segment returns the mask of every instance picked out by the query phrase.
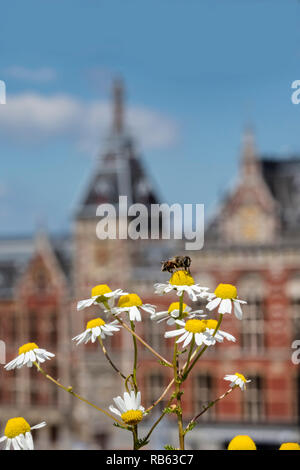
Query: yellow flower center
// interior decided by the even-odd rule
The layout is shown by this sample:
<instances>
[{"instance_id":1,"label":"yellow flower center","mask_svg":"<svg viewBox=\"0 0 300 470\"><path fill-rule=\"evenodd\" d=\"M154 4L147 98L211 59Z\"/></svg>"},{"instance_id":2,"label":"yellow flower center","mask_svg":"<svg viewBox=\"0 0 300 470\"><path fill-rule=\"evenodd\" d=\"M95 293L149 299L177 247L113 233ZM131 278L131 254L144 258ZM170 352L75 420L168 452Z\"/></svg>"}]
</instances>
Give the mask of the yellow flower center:
<instances>
[{"instance_id":1,"label":"yellow flower center","mask_svg":"<svg viewBox=\"0 0 300 470\"><path fill-rule=\"evenodd\" d=\"M118 303L118 307L123 308L127 307L140 306L142 305L142 301L138 295L133 293L132 294L124 295L120 297Z\"/></svg>"},{"instance_id":2,"label":"yellow flower center","mask_svg":"<svg viewBox=\"0 0 300 470\"><path fill-rule=\"evenodd\" d=\"M231 440L228 446L228 450L256 450L256 446L254 442L249 436L245 435L238 435Z\"/></svg>"},{"instance_id":3,"label":"yellow flower center","mask_svg":"<svg viewBox=\"0 0 300 470\"><path fill-rule=\"evenodd\" d=\"M205 331L207 327L203 320L196 319L192 319L187 321L186 320L185 329L189 332L194 333L194 334L203 332Z\"/></svg>"},{"instance_id":4,"label":"yellow flower center","mask_svg":"<svg viewBox=\"0 0 300 470\"><path fill-rule=\"evenodd\" d=\"M214 292L217 298L218 297L224 299L232 299L237 298L237 291L236 287L230 284L219 284L215 290L215 292Z\"/></svg>"},{"instance_id":5,"label":"yellow flower center","mask_svg":"<svg viewBox=\"0 0 300 470\"><path fill-rule=\"evenodd\" d=\"M28 352L39 347L38 346L36 343L27 343L25 344L19 348L19 355L23 354L24 353Z\"/></svg>"},{"instance_id":6,"label":"yellow flower center","mask_svg":"<svg viewBox=\"0 0 300 470\"><path fill-rule=\"evenodd\" d=\"M180 311L180 303L178 302L175 302L171 303L171 304L168 309L168 313L172 313L175 309L176 310ZM182 311L184 312L187 306L184 302L182 306Z\"/></svg>"},{"instance_id":7,"label":"yellow flower center","mask_svg":"<svg viewBox=\"0 0 300 470\"><path fill-rule=\"evenodd\" d=\"M96 318L87 322L86 329L91 329L98 326L100 327L104 325L105 323L106 322L102 319L100 318Z\"/></svg>"},{"instance_id":8,"label":"yellow flower center","mask_svg":"<svg viewBox=\"0 0 300 470\"><path fill-rule=\"evenodd\" d=\"M170 284L175 285L182 286L187 285L185 286L190 286L195 284L195 282L192 276L186 271L177 271L173 273L169 282Z\"/></svg>"},{"instance_id":9,"label":"yellow flower center","mask_svg":"<svg viewBox=\"0 0 300 470\"><path fill-rule=\"evenodd\" d=\"M206 326L206 328L215 330L216 327L218 322L216 320L210 319L206 319L208 320L202 320L203 322Z\"/></svg>"},{"instance_id":10,"label":"yellow flower center","mask_svg":"<svg viewBox=\"0 0 300 470\"><path fill-rule=\"evenodd\" d=\"M5 429L4 433L7 438L14 438L19 435L30 431L30 426L25 419L21 417L17 417L17 418L8 419Z\"/></svg>"},{"instance_id":11,"label":"yellow flower center","mask_svg":"<svg viewBox=\"0 0 300 470\"><path fill-rule=\"evenodd\" d=\"M279 450L300 450L300 445L297 443L284 443L280 446Z\"/></svg>"},{"instance_id":12,"label":"yellow flower center","mask_svg":"<svg viewBox=\"0 0 300 470\"><path fill-rule=\"evenodd\" d=\"M108 293L112 292L112 290L105 284L101 284L103 285L98 285L92 288L91 295L92 297L97 296L101 296L101 297ZM99 301L99 299L96 300ZM104 298L105 300L105 297Z\"/></svg>"},{"instance_id":13,"label":"yellow flower center","mask_svg":"<svg viewBox=\"0 0 300 470\"><path fill-rule=\"evenodd\" d=\"M122 420L127 424L130 425L135 425L139 423L143 418L143 414L141 410L129 410L121 415Z\"/></svg>"},{"instance_id":14,"label":"yellow flower center","mask_svg":"<svg viewBox=\"0 0 300 470\"><path fill-rule=\"evenodd\" d=\"M245 384L247 381L247 380L244 376L244 375L239 373L235 373L236 376L239 377Z\"/></svg>"}]
</instances>

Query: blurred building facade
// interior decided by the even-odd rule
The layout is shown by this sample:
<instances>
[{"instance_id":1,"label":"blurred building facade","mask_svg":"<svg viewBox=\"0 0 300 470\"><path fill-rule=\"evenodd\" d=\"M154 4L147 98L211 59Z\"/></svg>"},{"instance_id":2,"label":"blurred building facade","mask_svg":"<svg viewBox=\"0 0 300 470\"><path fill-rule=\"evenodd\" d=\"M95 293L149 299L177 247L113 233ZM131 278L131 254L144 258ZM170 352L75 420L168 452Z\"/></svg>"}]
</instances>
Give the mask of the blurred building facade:
<instances>
[{"instance_id":1,"label":"blurred building facade","mask_svg":"<svg viewBox=\"0 0 300 470\"><path fill-rule=\"evenodd\" d=\"M299 397L300 377L297 366L291 360L293 339L300 339L300 159L282 159L259 156L255 148L253 133L248 129L244 137L238 181L234 189L220 203L219 210L208 225L203 250L188 253L192 259L192 274L196 281L213 291L219 282L236 284L239 297L248 301L242 322L229 315L225 316L221 327L238 338L235 344L221 344L209 349L186 383L183 399L185 417L190 419L206 404L226 390L225 374L239 372L252 379L246 393L237 390L202 417L201 423L186 439L191 448L223 448L235 434L250 434L262 447L275 446L284 440L299 441L299 425L300 407ZM87 320L100 314L93 307L80 312L76 312L76 301L90 297L91 286L103 283L138 294L144 302L158 305L158 310L166 310L176 296L154 296L153 283L168 279L168 275L160 272L160 262L185 250L182 241L157 240L97 239L96 228L100 218L95 215L99 204L111 203L119 214L119 195L127 196L128 204L142 203L147 206L162 202L137 151L136 144L126 127L122 84L117 80L113 93L113 122L103 153L93 172L75 216L71 237L50 239L44 234L39 234L35 240L13 239L0 241L0 338L7 342L7 360L13 358L21 344L32 340L57 355L45 368L66 385L72 384L75 390L105 409L112 403L112 397L123 393L121 378L110 368L98 344L75 347L71 342L72 337L84 330ZM126 448L130 446L130 436L112 426L109 420L68 395L29 370L6 372L1 367L0 413L2 426L7 418L20 413L35 423L45 419L49 423L39 447L71 447ZM168 369L162 367L149 351L139 347L138 383L141 388L144 406L148 407L158 398L172 377ZM144 313L143 322L137 326L137 332L166 358L171 357L173 341L163 339L167 324L156 324ZM123 330L104 343L125 376L131 372L133 350L130 335ZM177 444L173 425L158 427L155 439L156 445ZM118 218L120 234L127 223L127 217ZM141 435L151 423L143 423Z\"/></svg>"}]
</instances>

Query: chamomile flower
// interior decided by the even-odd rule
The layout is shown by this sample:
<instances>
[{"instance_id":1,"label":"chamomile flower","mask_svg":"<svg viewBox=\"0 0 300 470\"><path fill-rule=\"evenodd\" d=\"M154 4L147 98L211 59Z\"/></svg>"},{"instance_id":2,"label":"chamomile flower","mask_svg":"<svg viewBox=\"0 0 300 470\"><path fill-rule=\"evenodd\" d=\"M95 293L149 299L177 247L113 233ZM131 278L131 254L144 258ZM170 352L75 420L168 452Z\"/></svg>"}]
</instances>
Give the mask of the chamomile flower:
<instances>
[{"instance_id":1,"label":"chamomile flower","mask_svg":"<svg viewBox=\"0 0 300 470\"><path fill-rule=\"evenodd\" d=\"M113 405L109 406L110 411L121 417L124 423L128 425L135 425L139 423L143 418L145 410L143 406L141 406L141 396L140 392L135 393L134 391L131 391L129 395L128 391L124 393L124 399L120 396L113 398L113 399L117 407L116 409Z\"/></svg>"},{"instance_id":2,"label":"chamomile flower","mask_svg":"<svg viewBox=\"0 0 300 470\"><path fill-rule=\"evenodd\" d=\"M155 312L150 318L153 320L157 320L157 323L167 320L167 325L174 325L176 319L178 319L180 311L180 302L172 302L167 311ZM182 310L183 318L188 319L199 317L204 317L207 315L200 315L204 312L202 310L198 310L192 311L192 308L183 303Z\"/></svg>"},{"instance_id":3,"label":"chamomile flower","mask_svg":"<svg viewBox=\"0 0 300 470\"><path fill-rule=\"evenodd\" d=\"M115 299L126 293L121 290L123 289L117 289L113 291L105 284L101 284L96 286L92 288L91 295L89 299L82 300L77 303L77 310L81 310L88 307L97 304L104 308L111 307L114 305Z\"/></svg>"},{"instance_id":4,"label":"chamomile flower","mask_svg":"<svg viewBox=\"0 0 300 470\"><path fill-rule=\"evenodd\" d=\"M246 383L252 382L250 381L252 380L247 380L244 375L239 373L236 373L232 375L227 374L224 378L224 380L227 380L231 382L230 385L231 388L238 386L242 389L240 390L245 390L246 388Z\"/></svg>"},{"instance_id":5,"label":"chamomile flower","mask_svg":"<svg viewBox=\"0 0 300 470\"><path fill-rule=\"evenodd\" d=\"M130 321L142 321L141 314L140 309L141 309L153 315L155 312L155 306L150 304L144 304L139 296L134 293L123 295L119 298L118 306L111 309L110 312L115 315L121 314L123 312L128 312Z\"/></svg>"},{"instance_id":6,"label":"chamomile flower","mask_svg":"<svg viewBox=\"0 0 300 470\"><path fill-rule=\"evenodd\" d=\"M31 368L34 362L41 363L45 362L45 360L49 360L56 355L44 349L39 348L36 343L27 343L19 348L19 355L14 359L4 366L6 370L10 370L16 368L20 368L26 365Z\"/></svg>"},{"instance_id":7,"label":"chamomile flower","mask_svg":"<svg viewBox=\"0 0 300 470\"><path fill-rule=\"evenodd\" d=\"M217 325L217 320L202 320L193 318L195 319L188 319L187 321L177 320L174 322L183 328L166 332L164 336L167 338L179 336L181 337L175 341L178 343L183 342L183 349L194 339L197 346L201 346L203 343L207 346L213 345L217 342L222 342L225 338L230 341L235 341L235 338L231 335L223 331L218 330L214 336L214 332Z\"/></svg>"},{"instance_id":8,"label":"chamomile flower","mask_svg":"<svg viewBox=\"0 0 300 470\"><path fill-rule=\"evenodd\" d=\"M210 295L210 300L206 306L207 309L211 311L218 307L218 313L223 314L232 312L232 307L233 307L235 315L238 319L242 320L242 313L241 304L246 304L247 302L237 298L237 291L236 287L230 284L219 284L216 289L214 293Z\"/></svg>"},{"instance_id":9,"label":"chamomile flower","mask_svg":"<svg viewBox=\"0 0 300 470\"><path fill-rule=\"evenodd\" d=\"M195 282L193 278L189 272L180 270L173 273L168 283L158 283L154 285L155 291L156 294L161 295L171 292L173 290L177 291L177 295L180 296L186 292L193 301L195 301L200 297L205 297L208 288L199 286L199 284L195 284Z\"/></svg>"},{"instance_id":10,"label":"chamomile flower","mask_svg":"<svg viewBox=\"0 0 300 470\"><path fill-rule=\"evenodd\" d=\"M11 450L11 446L13 450L34 450L34 446L32 437L31 430L38 429L46 426L46 422L41 422L41 423L31 427L27 421L22 417L17 417L8 420L4 432L4 436L0 438L0 442L6 442L5 450Z\"/></svg>"},{"instance_id":11,"label":"chamomile flower","mask_svg":"<svg viewBox=\"0 0 300 470\"><path fill-rule=\"evenodd\" d=\"M86 329L84 332L74 337L72 340L76 341L78 345L82 343L87 344L90 340L93 344L99 336L103 339L107 336L112 336L114 332L118 332L122 325L118 325L118 321L116 320L107 324L102 318L96 318L87 322Z\"/></svg>"},{"instance_id":12,"label":"chamomile flower","mask_svg":"<svg viewBox=\"0 0 300 470\"><path fill-rule=\"evenodd\" d=\"M257 450L255 443L248 435L238 435L233 438L230 442L228 446L228 450Z\"/></svg>"}]
</instances>

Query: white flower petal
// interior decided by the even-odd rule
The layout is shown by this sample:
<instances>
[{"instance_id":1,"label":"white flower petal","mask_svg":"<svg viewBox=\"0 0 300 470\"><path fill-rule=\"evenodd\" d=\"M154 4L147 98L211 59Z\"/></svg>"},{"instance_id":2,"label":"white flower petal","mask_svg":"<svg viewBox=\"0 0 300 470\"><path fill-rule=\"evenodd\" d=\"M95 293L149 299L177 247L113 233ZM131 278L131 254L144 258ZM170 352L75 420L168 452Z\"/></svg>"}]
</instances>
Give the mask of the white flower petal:
<instances>
[{"instance_id":1,"label":"white flower petal","mask_svg":"<svg viewBox=\"0 0 300 470\"><path fill-rule=\"evenodd\" d=\"M77 303L77 310L79 311L90 306L94 303L95 299L94 298L90 298L88 299L82 300Z\"/></svg>"},{"instance_id":2,"label":"white flower petal","mask_svg":"<svg viewBox=\"0 0 300 470\"><path fill-rule=\"evenodd\" d=\"M213 310L220 304L221 300L219 297L217 297L215 298L209 302L208 303L206 306L207 309L211 311Z\"/></svg>"},{"instance_id":3,"label":"white flower petal","mask_svg":"<svg viewBox=\"0 0 300 470\"><path fill-rule=\"evenodd\" d=\"M235 300L233 301L234 305L234 313L237 319L241 320L243 315L242 309L240 304L241 303Z\"/></svg>"},{"instance_id":4,"label":"white flower petal","mask_svg":"<svg viewBox=\"0 0 300 470\"><path fill-rule=\"evenodd\" d=\"M30 432L27 432L25 435L26 442L27 446L30 450L34 450L34 446L32 436Z\"/></svg>"},{"instance_id":5,"label":"white flower petal","mask_svg":"<svg viewBox=\"0 0 300 470\"><path fill-rule=\"evenodd\" d=\"M220 304L218 312L221 314L230 313L231 313L232 309L232 304L231 299L222 299Z\"/></svg>"}]
</instances>

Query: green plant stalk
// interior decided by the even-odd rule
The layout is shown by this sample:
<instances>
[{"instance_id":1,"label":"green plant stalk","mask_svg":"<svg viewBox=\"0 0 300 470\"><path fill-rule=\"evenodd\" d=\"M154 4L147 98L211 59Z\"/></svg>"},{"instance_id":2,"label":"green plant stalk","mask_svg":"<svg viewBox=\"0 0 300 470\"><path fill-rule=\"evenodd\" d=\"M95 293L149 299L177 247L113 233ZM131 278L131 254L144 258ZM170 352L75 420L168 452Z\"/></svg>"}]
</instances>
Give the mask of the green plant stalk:
<instances>
[{"instance_id":1,"label":"green plant stalk","mask_svg":"<svg viewBox=\"0 0 300 470\"><path fill-rule=\"evenodd\" d=\"M150 429L148 433L145 438L145 440L148 440L150 437L152 433L156 427L163 418L167 413L167 409L170 405L174 398L172 395L168 402L166 406L162 412L160 416L155 422Z\"/></svg>"},{"instance_id":2,"label":"green plant stalk","mask_svg":"<svg viewBox=\"0 0 300 470\"><path fill-rule=\"evenodd\" d=\"M199 359L208 347L206 344L200 351L199 353L193 361L189 368L186 370L185 371L182 378L184 379L182 380L186 380L186 379L193 368ZM212 336L215 336L220 327L223 318L223 314L220 314L219 317L218 322ZM195 351L197 355L197 353L199 350L199 348Z\"/></svg>"},{"instance_id":3,"label":"green plant stalk","mask_svg":"<svg viewBox=\"0 0 300 470\"><path fill-rule=\"evenodd\" d=\"M138 434L137 425L134 425L132 430L133 438L133 450L138 450L137 444L138 440Z\"/></svg>"},{"instance_id":4,"label":"green plant stalk","mask_svg":"<svg viewBox=\"0 0 300 470\"><path fill-rule=\"evenodd\" d=\"M119 323L128 331L140 342L154 355L162 362L166 364L167 366L172 367L173 367L172 364L163 357L157 352L136 333L124 322L119 318L117 318Z\"/></svg>"},{"instance_id":5,"label":"green plant stalk","mask_svg":"<svg viewBox=\"0 0 300 470\"><path fill-rule=\"evenodd\" d=\"M193 337L191 341L190 349L188 355L188 356L184 370L183 374L181 375L184 377L186 372L188 369L190 362L192 354L193 349L195 344L195 337L193 334Z\"/></svg>"},{"instance_id":6,"label":"green plant stalk","mask_svg":"<svg viewBox=\"0 0 300 470\"><path fill-rule=\"evenodd\" d=\"M185 435L188 429L192 424L196 422L197 419L218 402L230 394L237 386L235 385L236 386L232 387L219 397L210 403L199 413L189 422L189 423L184 431Z\"/></svg>"},{"instance_id":7,"label":"green plant stalk","mask_svg":"<svg viewBox=\"0 0 300 470\"><path fill-rule=\"evenodd\" d=\"M184 438L183 425L182 414L181 391L181 381L179 377L178 364L178 359L177 355L178 351L177 343L176 340L174 344L173 363L174 376L175 388L175 395L177 403L177 410L176 412L177 416L178 430L179 442L179 446L180 450L184 450ZM179 319L182 319L183 311L183 299L184 293L180 296L179 307ZM178 325L176 324L176 325L178 329Z\"/></svg>"},{"instance_id":8,"label":"green plant stalk","mask_svg":"<svg viewBox=\"0 0 300 470\"><path fill-rule=\"evenodd\" d=\"M126 376L123 374L122 373L118 368L113 362L108 354L102 339L101 336L98 336L98 340L100 344L104 354L106 358L114 370L125 380L126 380Z\"/></svg>"},{"instance_id":9,"label":"green plant stalk","mask_svg":"<svg viewBox=\"0 0 300 470\"><path fill-rule=\"evenodd\" d=\"M66 387L64 386L44 371L41 367L37 362L34 362L34 364L39 372L40 372L49 380L65 391L94 408L103 413L110 418L122 426L125 424L121 422L108 412L97 406L93 404L86 399L82 397L78 394L74 392L71 386L70 387Z\"/></svg>"},{"instance_id":10,"label":"green plant stalk","mask_svg":"<svg viewBox=\"0 0 300 470\"><path fill-rule=\"evenodd\" d=\"M136 395L138 391L137 378L137 357L138 353L137 348L137 343L136 338L133 334L132 336L134 348L134 353L133 372L132 376L133 378L133 383L135 391ZM134 333L135 330L135 326L133 321L131 321L130 324L131 324L131 328Z\"/></svg>"}]
</instances>

